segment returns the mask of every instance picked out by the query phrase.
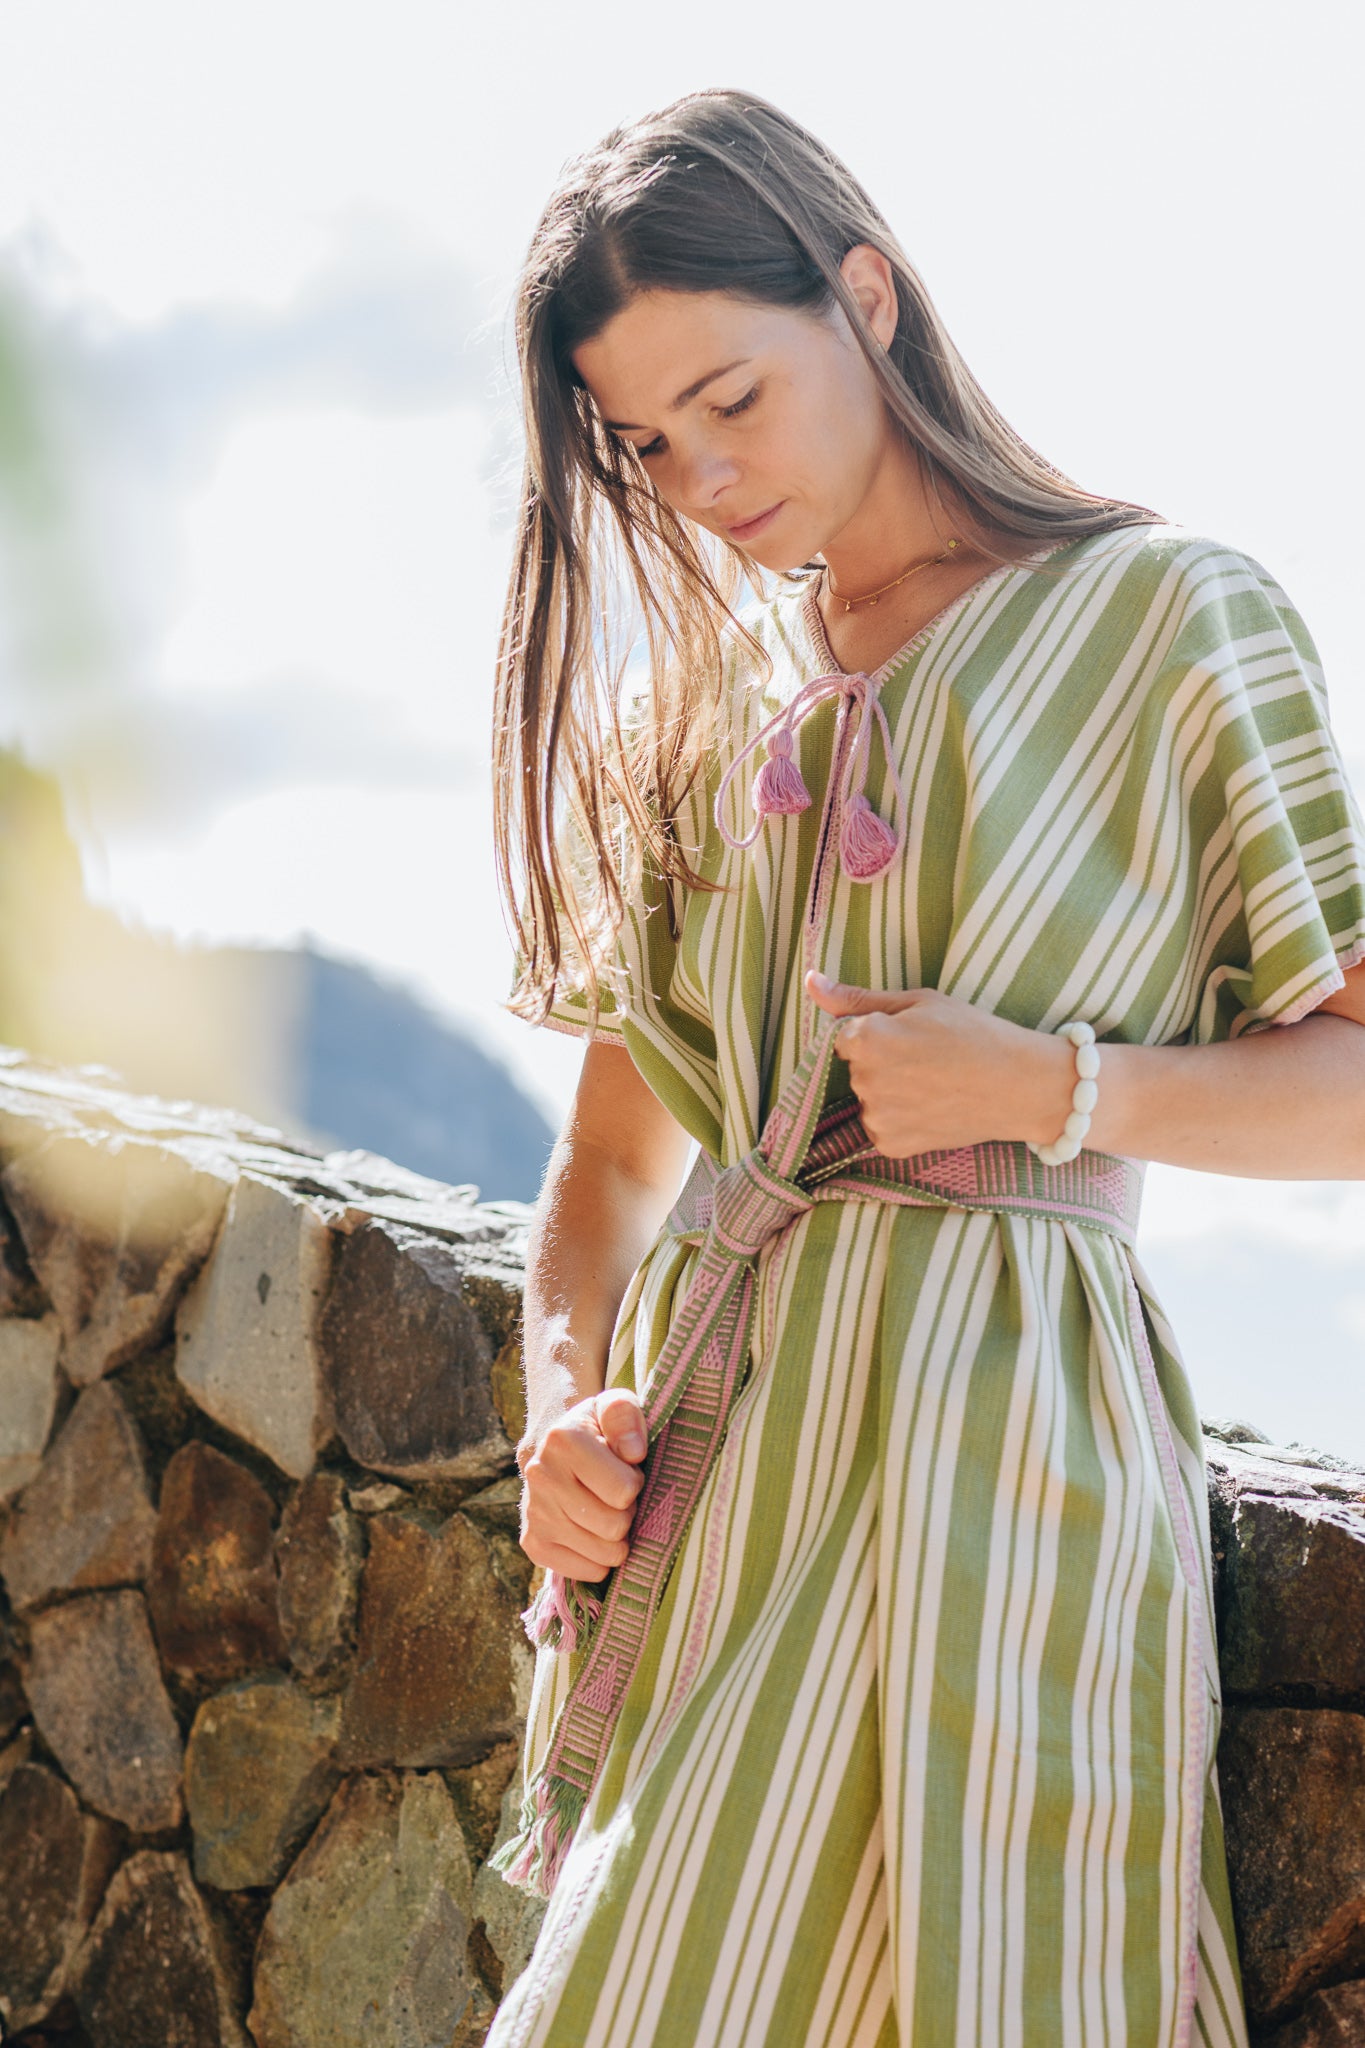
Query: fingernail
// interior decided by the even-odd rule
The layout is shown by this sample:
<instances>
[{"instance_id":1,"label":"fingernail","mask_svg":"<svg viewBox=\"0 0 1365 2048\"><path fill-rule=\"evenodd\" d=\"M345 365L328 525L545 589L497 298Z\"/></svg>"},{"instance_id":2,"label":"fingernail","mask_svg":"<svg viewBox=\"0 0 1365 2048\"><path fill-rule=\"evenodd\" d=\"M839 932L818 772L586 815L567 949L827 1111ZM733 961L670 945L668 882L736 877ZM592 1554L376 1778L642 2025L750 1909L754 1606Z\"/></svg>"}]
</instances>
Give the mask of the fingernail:
<instances>
[{"instance_id":1,"label":"fingernail","mask_svg":"<svg viewBox=\"0 0 1365 2048\"><path fill-rule=\"evenodd\" d=\"M637 1457L643 1455L646 1448L646 1441L643 1435L636 1431L631 1431L622 1438L622 1447L628 1456Z\"/></svg>"}]
</instances>

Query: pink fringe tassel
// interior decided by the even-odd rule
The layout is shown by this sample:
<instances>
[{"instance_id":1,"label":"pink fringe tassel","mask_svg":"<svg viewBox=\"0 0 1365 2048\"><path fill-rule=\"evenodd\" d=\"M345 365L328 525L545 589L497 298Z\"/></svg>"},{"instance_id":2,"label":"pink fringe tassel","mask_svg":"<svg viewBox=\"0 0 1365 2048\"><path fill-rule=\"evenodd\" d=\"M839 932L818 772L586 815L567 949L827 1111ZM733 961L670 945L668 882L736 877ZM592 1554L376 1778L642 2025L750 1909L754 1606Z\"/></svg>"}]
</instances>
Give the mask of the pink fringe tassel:
<instances>
[{"instance_id":1,"label":"pink fringe tassel","mask_svg":"<svg viewBox=\"0 0 1365 2048\"><path fill-rule=\"evenodd\" d=\"M900 839L871 808L866 797L860 794L851 801L840 837L841 856L846 872L856 880L869 880L886 871L899 850Z\"/></svg>"},{"instance_id":2,"label":"pink fringe tassel","mask_svg":"<svg viewBox=\"0 0 1365 2048\"><path fill-rule=\"evenodd\" d=\"M778 729L768 741L768 756L756 775L753 784L753 800L758 817L774 814L795 814L807 810L812 800L799 770L791 757L791 736L786 730Z\"/></svg>"},{"instance_id":3,"label":"pink fringe tassel","mask_svg":"<svg viewBox=\"0 0 1365 2048\"><path fill-rule=\"evenodd\" d=\"M521 1616L527 1634L534 1647L551 1647L563 1654L571 1654L577 1648L579 1630L587 1628L600 1614L601 1602L555 1571L549 1570L539 1592Z\"/></svg>"}]
</instances>

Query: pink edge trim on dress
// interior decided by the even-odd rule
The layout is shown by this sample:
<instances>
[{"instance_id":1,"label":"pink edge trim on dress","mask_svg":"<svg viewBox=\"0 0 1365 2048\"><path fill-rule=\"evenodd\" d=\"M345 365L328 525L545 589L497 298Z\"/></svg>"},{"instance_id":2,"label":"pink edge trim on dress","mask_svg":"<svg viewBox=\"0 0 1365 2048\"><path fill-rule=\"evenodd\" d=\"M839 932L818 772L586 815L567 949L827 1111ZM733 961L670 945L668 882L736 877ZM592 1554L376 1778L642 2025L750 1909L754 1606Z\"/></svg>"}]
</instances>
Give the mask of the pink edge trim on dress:
<instances>
[{"instance_id":1,"label":"pink edge trim on dress","mask_svg":"<svg viewBox=\"0 0 1365 2048\"><path fill-rule=\"evenodd\" d=\"M1365 963L1365 935L1352 944L1343 955L1338 956L1337 964L1331 974L1323 977L1293 1003L1288 1010L1267 1021L1281 1026L1297 1022L1317 1007L1319 1003L1345 986L1345 971Z\"/></svg>"}]
</instances>

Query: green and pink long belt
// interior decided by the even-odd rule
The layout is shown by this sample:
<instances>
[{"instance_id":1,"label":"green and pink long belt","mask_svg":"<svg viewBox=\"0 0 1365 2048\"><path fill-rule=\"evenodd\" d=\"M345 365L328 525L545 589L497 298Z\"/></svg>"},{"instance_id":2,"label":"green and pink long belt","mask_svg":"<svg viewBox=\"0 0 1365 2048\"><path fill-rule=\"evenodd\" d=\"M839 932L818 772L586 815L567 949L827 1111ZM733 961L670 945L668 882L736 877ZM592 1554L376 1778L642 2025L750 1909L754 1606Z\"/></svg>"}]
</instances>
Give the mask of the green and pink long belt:
<instances>
[{"instance_id":1,"label":"green and pink long belt","mask_svg":"<svg viewBox=\"0 0 1365 2048\"><path fill-rule=\"evenodd\" d=\"M1063 1165L1045 1166L1023 1142L990 1142L896 1159L878 1153L869 1141L854 1096L823 1105L839 1020L819 1011L811 1039L750 1152L723 1170L703 1151L664 1229L671 1237L699 1244L701 1255L641 1397L649 1444L626 1559L593 1588L551 1572L522 1618L533 1645L586 1655L561 1706L542 1768L526 1790L519 1832L490 1859L510 1881L548 1898L598 1777L680 1545L714 1467L750 1360L759 1256L819 1201L863 1198L911 1206L988 1210L1066 1220L1110 1233L1134 1247L1143 1180L1141 1163L1090 1149Z\"/></svg>"}]
</instances>

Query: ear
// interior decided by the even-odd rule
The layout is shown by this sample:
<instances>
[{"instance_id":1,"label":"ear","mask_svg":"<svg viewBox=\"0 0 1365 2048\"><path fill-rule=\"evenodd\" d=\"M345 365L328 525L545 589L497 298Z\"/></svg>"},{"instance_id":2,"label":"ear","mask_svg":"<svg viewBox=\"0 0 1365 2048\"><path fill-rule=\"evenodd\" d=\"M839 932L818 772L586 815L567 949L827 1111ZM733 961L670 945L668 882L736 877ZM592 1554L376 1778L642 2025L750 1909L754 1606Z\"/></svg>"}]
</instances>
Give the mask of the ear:
<instances>
[{"instance_id":1,"label":"ear","mask_svg":"<svg viewBox=\"0 0 1365 2048\"><path fill-rule=\"evenodd\" d=\"M899 312L894 273L890 263L882 252L865 243L854 244L843 258L840 267L841 273L882 347L889 347L897 328Z\"/></svg>"}]
</instances>

